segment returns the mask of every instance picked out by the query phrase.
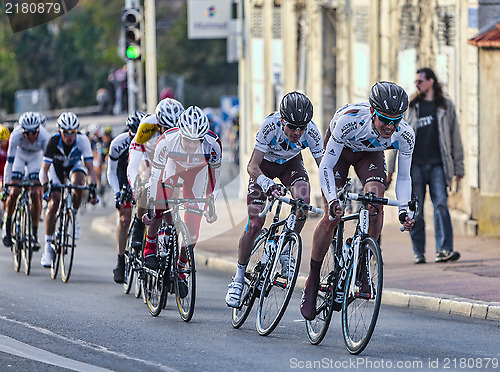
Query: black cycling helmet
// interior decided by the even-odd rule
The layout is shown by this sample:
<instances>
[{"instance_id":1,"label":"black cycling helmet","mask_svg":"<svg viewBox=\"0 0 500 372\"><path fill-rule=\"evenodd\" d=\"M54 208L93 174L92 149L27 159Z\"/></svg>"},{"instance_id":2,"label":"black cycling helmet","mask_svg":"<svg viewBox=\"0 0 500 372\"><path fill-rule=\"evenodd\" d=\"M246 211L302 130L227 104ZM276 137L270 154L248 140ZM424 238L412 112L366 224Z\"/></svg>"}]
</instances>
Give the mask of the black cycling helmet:
<instances>
[{"instance_id":1,"label":"black cycling helmet","mask_svg":"<svg viewBox=\"0 0 500 372\"><path fill-rule=\"evenodd\" d=\"M308 123L312 120L313 112L313 107L311 102L304 94L294 91L286 94L283 98L280 104L280 114L283 119L288 123L295 125L302 128L306 127Z\"/></svg>"},{"instance_id":2,"label":"black cycling helmet","mask_svg":"<svg viewBox=\"0 0 500 372\"><path fill-rule=\"evenodd\" d=\"M142 111L137 110L133 112L128 116L126 124L129 130L135 135L137 131L141 121L143 117L147 115L146 113Z\"/></svg>"},{"instance_id":3,"label":"black cycling helmet","mask_svg":"<svg viewBox=\"0 0 500 372\"><path fill-rule=\"evenodd\" d=\"M401 115L408 109L408 96L402 87L394 83L385 81L381 81L372 86L369 98L369 102L372 107L380 113L382 113L393 116L394 115Z\"/></svg>"}]
</instances>

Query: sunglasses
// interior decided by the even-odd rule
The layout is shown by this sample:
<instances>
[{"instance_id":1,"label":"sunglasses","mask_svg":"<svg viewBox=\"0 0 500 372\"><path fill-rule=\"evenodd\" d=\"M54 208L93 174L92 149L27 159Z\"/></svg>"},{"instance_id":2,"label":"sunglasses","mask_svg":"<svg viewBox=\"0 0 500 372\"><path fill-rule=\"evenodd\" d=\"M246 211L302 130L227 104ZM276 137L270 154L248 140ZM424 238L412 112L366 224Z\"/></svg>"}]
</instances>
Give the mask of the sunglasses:
<instances>
[{"instance_id":1,"label":"sunglasses","mask_svg":"<svg viewBox=\"0 0 500 372\"><path fill-rule=\"evenodd\" d=\"M38 133L40 131L36 130L31 130L27 131L22 132L27 135L34 135Z\"/></svg>"},{"instance_id":2,"label":"sunglasses","mask_svg":"<svg viewBox=\"0 0 500 372\"><path fill-rule=\"evenodd\" d=\"M403 118L404 114L401 115L401 116L394 118L392 118L385 116L381 114L376 110L375 109L375 113L380 121L381 122L385 125L392 125L397 126Z\"/></svg>"},{"instance_id":3,"label":"sunglasses","mask_svg":"<svg viewBox=\"0 0 500 372\"><path fill-rule=\"evenodd\" d=\"M297 125L289 123L285 121L285 123L288 127L290 130L295 131L299 130L301 131L305 129L307 127L302 125Z\"/></svg>"},{"instance_id":4,"label":"sunglasses","mask_svg":"<svg viewBox=\"0 0 500 372\"><path fill-rule=\"evenodd\" d=\"M64 130L61 132L65 135L75 135L77 134L77 130Z\"/></svg>"}]
</instances>

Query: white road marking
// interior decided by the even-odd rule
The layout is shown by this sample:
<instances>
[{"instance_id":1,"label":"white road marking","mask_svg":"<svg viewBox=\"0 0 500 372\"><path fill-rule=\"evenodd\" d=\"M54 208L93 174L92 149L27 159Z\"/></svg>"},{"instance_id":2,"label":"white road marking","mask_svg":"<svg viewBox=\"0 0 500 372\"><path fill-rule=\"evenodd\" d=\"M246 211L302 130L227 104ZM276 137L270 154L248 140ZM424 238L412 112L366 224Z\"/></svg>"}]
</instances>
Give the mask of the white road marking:
<instances>
[{"instance_id":1,"label":"white road marking","mask_svg":"<svg viewBox=\"0 0 500 372\"><path fill-rule=\"evenodd\" d=\"M111 370L88 364L59 356L53 353L29 345L4 335L0 335L0 351L29 359L43 362L49 364L58 366L72 370L79 371L103 372ZM35 326L28 323L15 320L4 316L0 316L0 320L7 321L31 329L49 336L57 338L76 345L96 351L106 353L121 358L140 363L165 371L172 372L178 372L176 369L160 364L137 358L131 357L123 353L110 350L103 346L87 342L82 340L70 338L57 334L47 329Z\"/></svg>"}]
</instances>

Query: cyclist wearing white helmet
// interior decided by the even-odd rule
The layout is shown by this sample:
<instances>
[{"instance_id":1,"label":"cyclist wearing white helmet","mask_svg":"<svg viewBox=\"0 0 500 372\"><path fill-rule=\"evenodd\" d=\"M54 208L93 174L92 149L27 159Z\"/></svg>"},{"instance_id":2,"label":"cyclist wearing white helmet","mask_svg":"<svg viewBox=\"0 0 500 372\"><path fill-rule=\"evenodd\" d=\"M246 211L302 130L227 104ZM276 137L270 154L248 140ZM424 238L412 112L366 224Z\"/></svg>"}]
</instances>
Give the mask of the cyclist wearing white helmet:
<instances>
[{"instance_id":1,"label":"cyclist wearing white helmet","mask_svg":"<svg viewBox=\"0 0 500 372\"><path fill-rule=\"evenodd\" d=\"M221 142L217 135L209 130L208 118L198 106L190 106L180 115L177 128L168 131L162 135L156 146L151 174L149 181L149 196L150 200L160 201L154 205L154 217L151 222L146 214L143 218L149 225L147 231L144 253L146 268L157 269L159 265L156 253L156 240L162 214L168 207L168 201L172 197L179 178L183 179L183 198L208 198L211 194L215 198L220 187L220 170L222 154L222 147ZM186 210L184 217L193 245L197 242L202 217L198 210L203 210L207 222L212 223L217 219L216 215L208 215L208 204L199 203ZM181 264L187 262L185 251L181 251L179 259ZM171 214L166 215L167 222L171 223Z\"/></svg>"},{"instance_id":2,"label":"cyclist wearing white helmet","mask_svg":"<svg viewBox=\"0 0 500 372\"><path fill-rule=\"evenodd\" d=\"M118 254L117 265L113 272L115 282L120 283L124 283L124 276L125 266L124 255L128 231L131 220L132 212L131 206L132 196L132 192L127 179L127 171L129 148L132 139L135 135L138 129L141 119L147 115L144 111L135 111L128 116L126 124L128 128L128 131L119 135L113 139L110 145L107 166L107 179L109 184L115 195L115 206L119 215L119 223L117 229L117 242Z\"/></svg>"},{"instance_id":3,"label":"cyclist wearing white helmet","mask_svg":"<svg viewBox=\"0 0 500 372\"><path fill-rule=\"evenodd\" d=\"M184 109L183 105L179 101L169 98L165 98L158 103L154 114L142 118L136 134L131 143L129 153L129 163L127 169L127 174L128 180L133 189L134 196L137 201L137 216L142 216L146 210L146 197L143 186L149 179L151 172L151 164L153 157L155 147L159 137L166 131L177 126L177 121ZM132 240L132 246L137 249L141 249L145 226L139 217L134 225Z\"/></svg>"},{"instance_id":4,"label":"cyclist wearing white helmet","mask_svg":"<svg viewBox=\"0 0 500 372\"><path fill-rule=\"evenodd\" d=\"M55 228L55 219L61 196L60 190L56 187L69 181L75 185L85 185L87 174L84 169L84 164L90 178L89 201L93 204L97 203L96 192L96 176L93 164L93 157L90 142L87 136L79 132L79 119L73 112L63 112L58 118L57 123L59 130L48 142L44 155L42 169L40 173L40 179L43 185L44 193L44 199L48 201L46 220L45 251L40 262L45 267L50 267L54 254L51 246L52 238ZM73 206L75 214L75 239L79 238L80 230L76 215L80 206L83 190L73 190Z\"/></svg>"},{"instance_id":5,"label":"cyclist wearing white helmet","mask_svg":"<svg viewBox=\"0 0 500 372\"><path fill-rule=\"evenodd\" d=\"M43 152L50 137L49 133L45 128L40 126L40 118L38 114L33 112L25 112L19 119L19 124L13 131L10 137L9 146L7 154L7 163L4 172L4 180L5 184L19 184L26 178L32 183L39 185L31 188L31 211L33 231L33 250L37 251L40 247L38 241L38 226L41 214L42 198L42 190L40 186L39 174L42 163ZM11 222L16 203L20 190L17 186L5 190L4 195L9 195L6 205L7 213L3 243L9 247L12 245L11 234Z\"/></svg>"}]
</instances>

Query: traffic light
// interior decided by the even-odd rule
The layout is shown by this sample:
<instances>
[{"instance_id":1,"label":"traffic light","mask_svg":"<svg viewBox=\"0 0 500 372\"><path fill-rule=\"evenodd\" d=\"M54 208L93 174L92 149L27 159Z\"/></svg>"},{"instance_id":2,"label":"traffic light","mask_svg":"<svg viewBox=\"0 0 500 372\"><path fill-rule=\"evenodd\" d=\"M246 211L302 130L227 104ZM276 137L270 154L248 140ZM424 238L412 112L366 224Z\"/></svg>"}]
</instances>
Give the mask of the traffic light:
<instances>
[{"instance_id":1,"label":"traffic light","mask_svg":"<svg viewBox=\"0 0 500 372\"><path fill-rule=\"evenodd\" d=\"M140 28L141 22L141 14L139 9L131 8L123 11L122 17L122 21L124 26L125 36L125 55L127 59L132 60L141 60L141 32Z\"/></svg>"}]
</instances>

